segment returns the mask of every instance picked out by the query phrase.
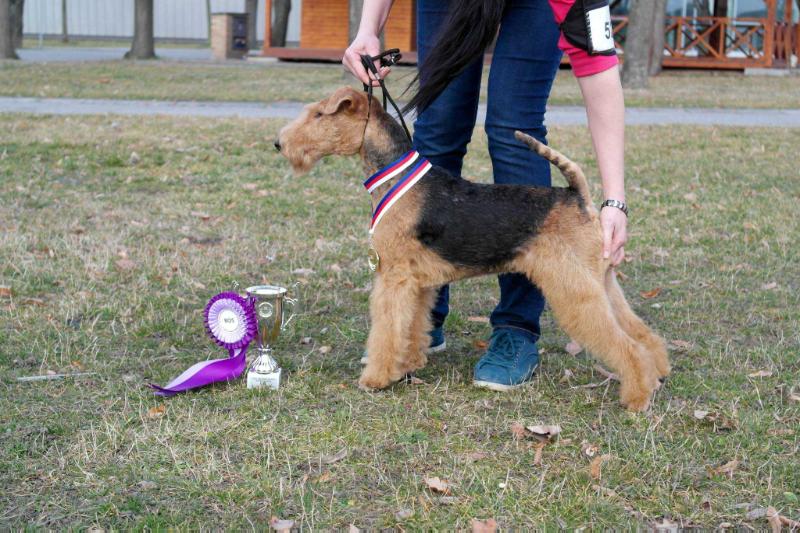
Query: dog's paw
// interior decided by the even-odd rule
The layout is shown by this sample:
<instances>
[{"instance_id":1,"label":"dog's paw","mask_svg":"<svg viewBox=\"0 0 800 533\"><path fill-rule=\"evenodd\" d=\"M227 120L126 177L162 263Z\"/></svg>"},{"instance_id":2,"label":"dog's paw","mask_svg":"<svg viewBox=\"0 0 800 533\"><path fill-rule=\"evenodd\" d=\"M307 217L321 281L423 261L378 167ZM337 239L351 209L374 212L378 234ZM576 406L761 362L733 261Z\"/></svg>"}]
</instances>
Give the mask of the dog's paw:
<instances>
[{"instance_id":1,"label":"dog's paw","mask_svg":"<svg viewBox=\"0 0 800 533\"><path fill-rule=\"evenodd\" d=\"M383 389L391 385L393 381L387 376L386 377L369 374L365 371L360 378L358 383L359 389L366 391L374 391Z\"/></svg>"},{"instance_id":2,"label":"dog's paw","mask_svg":"<svg viewBox=\"0 0 800 533\"><path fill-rule=\"evenodd\" d=\"M630 412L641 412L646 411L650 404L651 399L654 392L657 388L657 379L656 382L648 387L643 383L626 383L623 381L620 392L620 401Z\"/></svg>"}]
</instances>

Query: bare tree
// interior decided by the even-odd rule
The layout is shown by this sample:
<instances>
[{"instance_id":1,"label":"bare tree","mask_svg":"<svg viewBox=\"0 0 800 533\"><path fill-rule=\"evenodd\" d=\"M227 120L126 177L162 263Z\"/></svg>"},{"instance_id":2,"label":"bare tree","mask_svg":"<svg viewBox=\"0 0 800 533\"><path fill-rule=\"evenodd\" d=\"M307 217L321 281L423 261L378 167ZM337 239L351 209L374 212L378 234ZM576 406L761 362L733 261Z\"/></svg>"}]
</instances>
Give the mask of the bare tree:
<instances>
[{"instance_id":1,"label":"bare tree","mask_svg":"<svg viewBox=\"0 0 800 533\"><path fill-rule=\"evenodd\" d=\"M68 25L68 19L67 0L61 0L62 24L62 42L66 43L69 42Z\"/></svg>"},{"instance_id":2,"label":"bare tree","mask_svg":"<svg viewBox=\"0 0 800 533\"><path fill-rule=\"evenodd\" d=\"M135 0L134 11L134 35L131 49L125 55L125 59L151 59L155 58L154 44L154 26L153 21L154 17L153 0Z\"/></svg>"},{"instance_id":3,"label":"bare tree","mask_svg":"<svg viewBox=\"0 0 800 533\"><path fill-rule=\"evenodd\" d=\"M658 75L661 71L663 62L665 41L665 31L666 8L667 0L654 0L653 30L653 39L649 64L649 75L652 76Z\"/></svg>"},{"instance_id":4,"label":"bare tree","mask_svg":"<svg viewBox=\"0 0 800 533\"><path fill-rule=\"evenodd\" d=\"M274 0L272 3L274 8L275 16L272 28L270 46L278 47L282 47L286 45L286 37L288 26L289 15L292 7L291 0Z\"/></svg>"},{"instance_id":5,"label":"bare tree","mask_svg":"<svg viewBox=\"0 0 800 533\"><path fill-rule=\"evenodd\" d=\"M259 0L246 0L245 5L245 11L247 15L247 22L248 26L247 33L247 43L248 49L255 49L257 46L257 28L258 6Z\"/></svg>"},{"instance_id":6,"label":"bare tree","mask_svg":"<svg viewBox=\"0 0 800 533\"><path fill-rule=\"evenodd\" d=\"M13 35L13 28L11 14L11 0L0 0L0 59L18 59L15 49Z\"/></svg>"},{"instance_id":7,"label":"bare tree","mask_svg":"<svg viewBox=\"0 0 800 533\"><path fill-rule=\"evenodd\" d=\"M23 24L24 0L11 0L11 18L13 39L15 48L21 48L23 43Z\"/></svg>"},{"instance_id":8,"label":"bare tree","mask_svg":"<svg viewBox=\"0 0 800 533\"><path fill-rule=\"evenodd\" d=\"M625 44L622 78L623 85L629 88L638 89L647 88L651 51L653 40L653 31L655 8L655 2L651 0L631 0L631 4Z\"/></svg>"}]
</instances>

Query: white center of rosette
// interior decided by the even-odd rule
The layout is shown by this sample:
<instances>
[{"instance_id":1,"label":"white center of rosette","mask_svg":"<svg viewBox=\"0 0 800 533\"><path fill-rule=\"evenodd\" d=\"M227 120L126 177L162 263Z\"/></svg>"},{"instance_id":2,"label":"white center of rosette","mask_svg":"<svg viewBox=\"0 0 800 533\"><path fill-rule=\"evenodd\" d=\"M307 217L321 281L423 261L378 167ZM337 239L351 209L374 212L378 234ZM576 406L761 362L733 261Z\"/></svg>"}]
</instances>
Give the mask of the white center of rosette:
<instances>
[{"instance_id":1,"label":"white center of rosette","mask_svg":"<svg viewBox=\"0 0 800 533\"><path fill-rule=\"evenodd\" d=\"M225 299L221 299L214 303L209 311L209 326L212 334L220 341L226 343L235 343L241 341L246 334L246 318L244 310L238 302Z\"/></svg>"},{"instance_id":2,"label":"white center of rosette","mask_svg":"<svg viewBox=\"0 0 800 533\"><path fill-rule=\"evenodd\" d=\"M229 332L235 331L239 326L240 321L238 315L233 311L229 309L224 309L219 315L219 322L220 326L224 331Z\"/></svg>"}]
</instances>

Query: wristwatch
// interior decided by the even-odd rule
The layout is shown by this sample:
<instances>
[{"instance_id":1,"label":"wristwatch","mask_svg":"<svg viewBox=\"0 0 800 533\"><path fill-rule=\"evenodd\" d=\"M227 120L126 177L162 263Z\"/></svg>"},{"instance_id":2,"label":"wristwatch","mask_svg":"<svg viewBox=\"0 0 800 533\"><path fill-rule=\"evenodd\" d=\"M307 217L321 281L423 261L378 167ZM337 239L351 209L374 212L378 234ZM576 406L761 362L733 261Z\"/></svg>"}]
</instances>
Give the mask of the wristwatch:
<instances>
[{"instance_id":1,"label":"wristwatch","mask_svg":"<svg viewBox=\"0 0 800 533\"><path fill-rule=\"evenodd\" d=\"M606 199L601 205L601 209L607 206L615 207L621 210L627 217L628 215L628 207L626 203L618 200L612 199Z\"/></svg>"}]
</instances>

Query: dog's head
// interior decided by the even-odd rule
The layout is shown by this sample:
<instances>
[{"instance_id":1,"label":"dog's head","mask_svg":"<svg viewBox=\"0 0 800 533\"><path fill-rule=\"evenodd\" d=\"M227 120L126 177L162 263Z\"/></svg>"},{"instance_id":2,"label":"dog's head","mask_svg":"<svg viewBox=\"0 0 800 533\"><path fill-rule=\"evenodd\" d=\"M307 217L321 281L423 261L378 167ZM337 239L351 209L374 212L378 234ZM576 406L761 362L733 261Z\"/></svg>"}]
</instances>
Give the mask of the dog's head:
<instances>
[{"instance_id":1,"label":"dog's head","mask_svg":"<svg viewBox=\"0 0 800 533\"><path fill-rule=\"evenodd\" d=\"M296 119L282 128L274 145L288 160L296 173L300 174L309 171L320 158L327 155L355 155L362 145L367 117L368 103L367 95L350 87L342 87L334 92L331 96L319 102L307 105Z\"/></svg>"}]
</instances>

